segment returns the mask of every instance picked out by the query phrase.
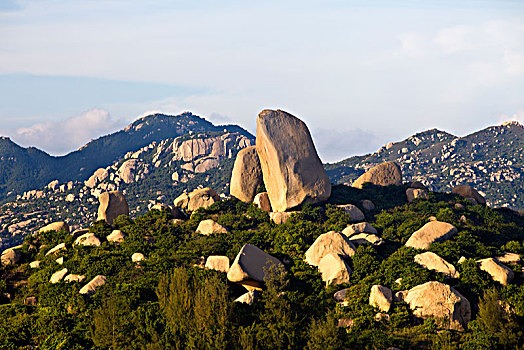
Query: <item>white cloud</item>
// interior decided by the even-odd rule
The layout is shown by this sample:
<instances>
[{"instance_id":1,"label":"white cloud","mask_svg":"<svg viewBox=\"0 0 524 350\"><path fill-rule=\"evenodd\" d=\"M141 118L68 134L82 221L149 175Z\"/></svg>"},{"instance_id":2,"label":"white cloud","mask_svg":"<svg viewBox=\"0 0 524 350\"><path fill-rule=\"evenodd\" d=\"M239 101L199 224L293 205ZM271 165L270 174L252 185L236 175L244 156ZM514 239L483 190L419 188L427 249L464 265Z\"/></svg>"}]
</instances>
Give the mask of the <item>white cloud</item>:
<instances>
[{"instance_id":1,"label":"white cloud","mask_svg":"<svg viewBox=\"0 0 524 350\"><path fill-rule=\"evenodd\" d=\"M19 128L13 136L14 141L25 146L34 146L44 150L53 154L64 154L83 145L92 139L116 130L122 126L121 120L114 120L106 110L95 108L73 117L61 121L53 122L38 123L26 128Z\"/></svg>"},{"instance_id":2,"label":"white cloud","mask_svg":"<svg viewBox=\"0 0 524 350\"><path fill-rule=\"evenodd\" d=\"M509 121L517 121L522 124L524 124L524 108L513 114L511 115L503 114L499 115L498 119L499 123L501 123Z\"/></svg>"},{"instance_id":3,"label":"white cloud","mask_svg":"<svg viewBox=\"0 0 524 350\"><path fill-rule=\"evenodd\" d=\"M370 152L368 151L374 148L378 142L376 135L368 131L356 129L350 130L341 130L316 128L312 132L312 137L319 156L323 162L334 162L342 160L352 156Z\"/></svg>"}]
</instances>

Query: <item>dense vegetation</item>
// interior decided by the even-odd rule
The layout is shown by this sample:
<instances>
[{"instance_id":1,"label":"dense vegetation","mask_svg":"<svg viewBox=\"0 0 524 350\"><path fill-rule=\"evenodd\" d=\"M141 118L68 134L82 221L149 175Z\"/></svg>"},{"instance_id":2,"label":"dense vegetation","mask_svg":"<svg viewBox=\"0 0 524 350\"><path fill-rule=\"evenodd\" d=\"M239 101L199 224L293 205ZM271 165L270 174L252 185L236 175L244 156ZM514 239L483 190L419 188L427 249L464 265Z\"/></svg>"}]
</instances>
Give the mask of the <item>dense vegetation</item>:
<instances>
[{"instance_id":1,"label":"dense vegetation","mask_svg":"<svg viewBox=\"0 0 524 350\"><path fill-rule=\"evenodd\" d=\"M465 349L491 349L524 348L524 290L521 265L512 266L517 278L504 288L477 267L476 259L501 255L504 251L524 254L524 218L509 212L503 212L477 205L451 195L432 193L429 199L406 203L404 186L386 188L367 186L362 190L336 185L330 202L322 205L305 205L283 225L272 224L268 215L252 205L230 199L196 211L184 222L174 223L167 212L154 210L135 219L120 216L112 228L104 222L94 222L89 229L103 239L116 228L128 235L123 243L116 244L104 241L101 247L72 246L75 237L63 232L53 232L27 237L21 250L23 254L21 264L1 268L0 296L0 349L37 348L42 349L167 349L303 349L386 349L392 346L404 348ZM355 255L348 261L353 271L349 285L325 286L317 269L303 262L305 252L319 235L331 230L342 230L351 220L336 204L351 203L360 206L360 199L372 199L378 209L366 213L366 220L375 226L386 243L380 246L359 246ZM407 303L395 302L388 319L376 320L377 310L368 304L371 285L384 284L396 292L432 280L451 284L472 303L473 320L465 332L439 330L436 320L420 320L413 317ZM232 302L246 291L243 287L227 281L225 274L193 266L203 257L226 254L232 261L242 246L250 242L284 262L285 269L270 269L264 291L258 294L253 306ZM432 245L431 250L455 265L461 274L461 279L448 280L441 274L424 269L413 261L416 250L402 246L410 235L428 221L430 215L455 225L460 232L448 241ZM99 273L108 277L108 282L89 298L77 293L84 283L48 283L50 275L65 267L72 273L85 275L88 281ZM208 236L195 234L198 222L210 217L229 229L230 233ZM65 258L61 267L54 261L58 256L44 256L48 249L64 241L68 248L59 255ZM350 287L345 306L335 303L333 293L346 287ZM134 264L130 257L135 251L147 255L147 260ZM352 327L338 327L339 319L352 319ZM29 261L41 260L40 269L29 269ZM36 297L36 305L29 305L27 297ZM463 264L456 263L462 255L467 259ZM456 209L455 203L463 203L464 209Z\"/></svg>"}]
</instances>

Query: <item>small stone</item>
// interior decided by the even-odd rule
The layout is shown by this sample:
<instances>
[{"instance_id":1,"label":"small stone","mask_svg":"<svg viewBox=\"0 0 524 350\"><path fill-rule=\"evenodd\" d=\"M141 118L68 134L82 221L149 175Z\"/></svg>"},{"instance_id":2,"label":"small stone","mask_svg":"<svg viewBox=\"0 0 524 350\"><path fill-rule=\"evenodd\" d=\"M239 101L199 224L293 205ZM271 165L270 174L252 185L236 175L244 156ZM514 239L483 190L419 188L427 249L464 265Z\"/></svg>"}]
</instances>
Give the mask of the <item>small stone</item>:
<instances>
[{"instance_id":1,"label":"small stone","mask_svg":"<svg viewBox=\"0 0 524 350\"><path fill-rule=\"evenodd\" d=\"M346 204L344 205L338 205L338 207L345 211L345 212L349 214L351 222L359 222L365 220L365 216L363 212L356 206L352 204Z\"/></svg>"},{"instance_id":2,"label":"small stone","mask_svg":"<svg viewBox=\"0 0 524 350\"><path fill-rule=\"evenodd\" d=\"M217 223L211 219L207 219L200 222L196 230L197 233L204 235L208 235L224 233L228 233L228 229L223 226Z\"/></svg>"},{"instance_id":3,"label":"small stone","mask_svg":"<svg viewBox=\"0 0 524 350\"><path fill-rule=\"evenodd\" d=\"M87 296L94 294L98 288L106 283L106 277L102 275L98 275L95 277L87 284L80 289L79 293L85 295L89 295Z\"/></svg>"},{"instance_id":4,"label":"small stone","mask_svg":"<svg viewBox=\"0 0 524 350\"><path fill-rule=\"evenodd\" d=\"M136 263L142 261L146 259L145 255L137 252L138 253L135 253L131 256L132 262Z\"/></svg>"},{"instance_id":5,"label":"small stone","mask_svg":"<svg viewBox=\"0 0 524 350\"><path fill-rule=\"evenodd\" d=\"M66 268L63 269L58 271L54 273L51 277L49 281L49 283L53 284L57 283L63 279L68 272L68 269Z\"/></svg>"},{"instance_id":6,"label":"small stone","mask_svg":"<svg viewBox=\"0 0 524 350\"><path fill-rule=\"evenodd\" d=\"M45 256L47 256L51 254L55 253L62 250L66 250L67 249L65 243L60 243L46 253Z\"/></svg>"},{"instance_id":7,"label":"small stone","mask_svg":"<svg viewBox=\"0 0 524 350\"><path fill-rule=\"evenodd\" d=\"M271 206L267 192L263 192L255 195L253 202L255 206L256 206L263 211L270 212L271 212Z\"/></svg>"},{"instance_id":8,"label":"small stone","mask_svg":"<svg viewBox=\"0 0 524 350\"><path fill-rule=\"evenodd\" d=\"M80 236L75 240L74 245L93 246L98 247L102 244L101 243L100 239L93 233L87 232L89 233L84 234Z\"/></svg>"},{"instance_id":9,"label":"small stone","mask_svg":"<svg viewBox=\"0 0 524 350\"><path fill-rule=\"evenodd\" d=\"M123 242L125 240L125 236L123 232L119 230L113 230L111 234L109 234L106 238L108 242L119 243Z\"/></svg>"},{"instance_id":10,"label":"small stone","mask_svg":"<svg viewBox=\"0 0 524 350\"><path fill-rule=\"evenodd\" d=\"M221 256L213 255L208 257L205 264L205 268L214 270L227 273L229 270L230 263L229 262L229 258L226 256Z\"/></svg>"}]
</instances>

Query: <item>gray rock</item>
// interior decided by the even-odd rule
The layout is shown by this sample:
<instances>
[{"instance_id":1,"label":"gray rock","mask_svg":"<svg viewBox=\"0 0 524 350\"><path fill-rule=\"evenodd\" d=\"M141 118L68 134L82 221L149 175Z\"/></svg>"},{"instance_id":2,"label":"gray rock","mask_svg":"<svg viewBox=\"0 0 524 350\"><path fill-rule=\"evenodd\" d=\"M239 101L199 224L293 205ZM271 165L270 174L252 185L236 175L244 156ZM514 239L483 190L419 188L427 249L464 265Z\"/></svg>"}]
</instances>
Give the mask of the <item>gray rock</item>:
<instances>
[{"instance_id":1,"label":"gray rock","mask_svg":"<svg viewBox=\"0 0 524 350\"><path fill-rule=\"evenodd\" d=\"M351 186L358 188L362 188L364 183L370 183L376 185L382 186L397 185L402 185L402 172L400 168L396 163L392 162L386 162L375 166L359 177Z\"/></svg>"},{"instance_id":2,"label":"gray rock","mask_svg":"<svg viewBox=\"0 0 524 350\"><path fill-rule=\"evenodd\" d=\"M365 216L363 212L356 206L352 204L346 204L344 205L338 205L338 207L342 209L347 213L348 213L352 222L359 222L365 220Z\"/></svg>"},{"instance_id":3,"label":"gray rock","mask_svg":"<svg viewBox=\"0 0 524 350\"><path fill-rule=\"evenodd\" d=\"M123 215L129 216L129 209L128 204L124 195L121 191L111 191L102 193L99 197L99 201L98 216L97 220L105 220L108 224L112 225L114 221L118 216Z\"/></svg>"},{"instance_id":4,"label":"gray rock","mask_svg":"<svg viewBox=\"0 0 524 350\"><path fill-rule=\"evenodd\" d=\"M405 245L417 249L429 249L430 245L435 242L440 242L444 241L448 239L457 232L457 229L452 225L448 223L436 221L430 221L421 228L412 234L408 240Z\"/></svg>"},{"instance_id":5,"label":"gray rock","mask_svg":"<svg viewBox=\"0 0 524 350\"><path fill-rule=\"evenodd\" d=\"M283 265L278 259L268 254L252 244L246 244L241 249L237 255L228 272L227 277L231 282L242 282L248 280L263 282L265 277L265 271L274 265Z\"/></svg>"},{"instance_id":6,"label":"gray rock","mask_svg":"<svg viewBox=\"0 0 524 350\"><path fill-rule=\"evenodd\" d=\"M232 172L230 184L230 194L241 201L248 202L252 202L255 197L257 190L263 183L262 169L261 168L259 158L255 146L251 146L243 149L238 152Z\"/></svg>"}]
</instances>

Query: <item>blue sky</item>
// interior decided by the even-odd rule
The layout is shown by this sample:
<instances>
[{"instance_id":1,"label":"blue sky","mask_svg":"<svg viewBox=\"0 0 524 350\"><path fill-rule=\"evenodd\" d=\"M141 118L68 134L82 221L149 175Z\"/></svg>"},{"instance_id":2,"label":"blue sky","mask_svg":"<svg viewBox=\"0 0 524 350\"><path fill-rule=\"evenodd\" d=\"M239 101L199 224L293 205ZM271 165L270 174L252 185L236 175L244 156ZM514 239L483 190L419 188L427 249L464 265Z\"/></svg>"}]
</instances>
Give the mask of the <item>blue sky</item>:
<instances>
[{"instance_id":1,"label":"blue sky","mask_svg":"<svg viewBox=\"0 0 524 350\"><path fill-rule=\"evenodd\" d=\"M303 119L309 125L322 160L329 161L374 151L386 142L400 140L416 132L435 127L461 135L510 119L524 121L524 1L270 1L258 2L236 1L128 1L4 0L0 4L0 133L25 146L34 145L54 154L64 154L103 134L117 130L144 114L153 111L176 113L188 110L219 123L237 123L254 133L257 113L264 108L283 108Z\"/></svg>"}]
</instances>

